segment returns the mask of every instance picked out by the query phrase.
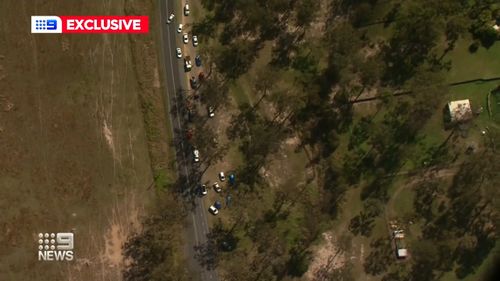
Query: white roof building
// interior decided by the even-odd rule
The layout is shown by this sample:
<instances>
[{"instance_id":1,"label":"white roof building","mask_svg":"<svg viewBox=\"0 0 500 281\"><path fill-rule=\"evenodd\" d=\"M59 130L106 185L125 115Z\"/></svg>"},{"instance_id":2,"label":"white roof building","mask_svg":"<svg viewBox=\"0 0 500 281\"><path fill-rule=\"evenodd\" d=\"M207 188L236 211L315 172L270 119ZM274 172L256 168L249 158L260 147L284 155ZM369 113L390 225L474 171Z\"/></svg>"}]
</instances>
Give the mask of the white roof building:
<instances>
[{"instance_id":1,"label":"white roof building","mask_svg":"<svg viewBox=\"0 0 500 281\"><path fill-rule=\"evenodd\" d=\"M398 249L397 252L397 257L401 259L402 259L407 257L407 249Z\"/></svg>"},{"instance_id":2,"label":"white roof building","mask_svg":"<svg viewBox=\"0 0 500 281\"><path fill-rule=\"evenodd\" d=\"M462 100L452 101L448 103L448 108L450 116L450 121L453 123L466 121L472 119L473 115L471 105L469 99L466 99Z\"/></svg>"}]
</instances>

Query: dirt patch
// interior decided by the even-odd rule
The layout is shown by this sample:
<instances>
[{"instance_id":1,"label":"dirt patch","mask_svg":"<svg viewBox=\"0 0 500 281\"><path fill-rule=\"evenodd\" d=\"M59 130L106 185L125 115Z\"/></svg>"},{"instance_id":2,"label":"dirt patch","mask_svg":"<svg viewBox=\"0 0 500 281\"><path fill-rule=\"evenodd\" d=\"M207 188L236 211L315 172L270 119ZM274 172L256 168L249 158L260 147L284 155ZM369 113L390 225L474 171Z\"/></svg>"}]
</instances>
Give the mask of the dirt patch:
<instances>
[{"instance_id":1,"label":"dirt patch","mask_svg":"<svg viewBox=\"0 0 500 281\"><path fill-rule=\"evenodd\" d=\"M108 219L108 224L102 237L93 237L87 247L87 251L90 253L87 257L81 255L76 258L75 263L68 268L68 273L72 280L78 281L83 280L88 280L89 276L92 276L92 280L121 280L121 274L129 261L124 259L123 251L123 247L129 235L140 231L140 215L144 213L143 207L138 205L138 201L133 192L129 192L125 199L115 205ZM78 217L78 214L73 213L74 217ZM98 255L94 256L97 251ZM77 228L75 231L79 232Z\"/></svg>"},{"instance_id":2,"label":"dirt patch","mask_svg":"<svg viewBox=\"0 0 500 281\"><path fill-rule=\"evenodd\" d=\"M330 13L329 14L330 10L329 4L328 6L329 1L320 1L319 6L320 4L319 10L318 8L319 13L317 16L316 20L311 24L311 30L310 34L312 34L311 36L315 37L319 37L323 35Z\"/></svg>"},{"instance_id":3,"label":"dirt patch","mask_svg":"<svg viewBox=\"0 0 500 281\"><path fill-rule=\"evenodd\" d=\"M0 95L0 108L5 112L6 112L10 111L14 109L14 103L12 103L10 98L4 95Z\"/></svg>"},{"instance_id":4,"label":"dirt patch","mask_svg":"<svg viewBox=\"0 0 500 281\"><path fill-rule=\"evenodd\" d=\"M334 269L344 266L346 259L345 252L336 245L336 240L334 234L331 232L326 232L322 234L323 239L323 243L319 246L314 249L314 257L310 265L308 270L305 274L306 280L314 280L316 276L327 273Z\"/></svg>"},{"instance_id":5,"label":"dirt patch","mask_svg":"<svg viewBox=\"0 0 500 281\"><path fill-rule=\"evenodd\" d=\"M123 247L129 235L136 232L140 231L140 226L139 215L142 211L139 207L135 206L135 200L133 200L126 206L122 206L122 209L128 210L125 216L120 216L121 212L118 207L113 211L112 220L108 229L104 237L105 244L105 248L101 256L102 261L110 267L121 271L127 263L123 258Z\"/></svg>"},{"instance_id":6,"label":"dirt patch","mask_svg":"<svg viewBox=\"0 0 500 281\"><path fill-rule=\"evenodd\" d=\"M299 137L297 136L293 136L295 137L291 137L287 139L286 139L284 143L289 146L292 148L290 149L294 149L299 145L301 141Z\"/></svg>"},{"instance_id":7,"label":"dirt patch","mask_svg":"<svg viewBox=\"0 0 500 281\"><path fill-rule=\"evenodd\" d=\"M114 156L115 146L114 148L113 136L111 131L105 119L103 121L103 134L107 142L107 143L111 150Z\"/></svg>"}]
</instances>

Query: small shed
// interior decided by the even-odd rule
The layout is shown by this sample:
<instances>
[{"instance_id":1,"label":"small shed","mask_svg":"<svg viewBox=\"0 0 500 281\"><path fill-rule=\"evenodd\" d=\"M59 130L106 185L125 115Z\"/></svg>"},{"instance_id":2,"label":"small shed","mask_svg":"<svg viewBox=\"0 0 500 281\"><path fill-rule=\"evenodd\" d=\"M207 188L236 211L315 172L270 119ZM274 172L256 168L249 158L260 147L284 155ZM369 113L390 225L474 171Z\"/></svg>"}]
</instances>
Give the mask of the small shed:
<instances>
[{"instance_id":1,"label":"small shed","mask_svg":"<svg viewBox=\"0 0 500 281\"><path fill-rule=\"evenodd\" d=\"M397 253L397 257L400 259L403 259L407 257L407 250L405 249L398 249Z\"/></svg>"},{"instance_id":2,"label":"small shed","mask_svg":"<svg viewBox=\"0 0 500 281\"><path fill-rule=\"evenodd\" d=\"M447 108L451 124L452 123L456 123L468 121L468 120L472 119L473 115L471 104L468 98L463 100L451 101L447 104Z\"/></svg>"}]
</instances>

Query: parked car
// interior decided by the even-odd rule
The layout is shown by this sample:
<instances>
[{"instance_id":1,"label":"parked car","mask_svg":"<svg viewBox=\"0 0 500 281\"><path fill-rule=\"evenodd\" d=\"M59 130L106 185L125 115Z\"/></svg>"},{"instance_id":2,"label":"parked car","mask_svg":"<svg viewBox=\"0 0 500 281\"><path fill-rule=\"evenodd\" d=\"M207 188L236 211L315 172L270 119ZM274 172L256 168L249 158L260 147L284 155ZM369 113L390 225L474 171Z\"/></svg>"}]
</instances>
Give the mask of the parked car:
<instances>
[{"instance_id":1,"label":"parked car","mask_svg":"<svg viewBox=\"0 0 500 281\"><path fill-rule=\"evenodd\" d=\"M215 116L215 110L213 106L209 106L208 109L208 115L211 119L212 118Z\"/></svg>"},{"instance_id":2,"label":"parked car","mask_svg":"<svg viewBox=\"0 0 500 281\"><path fill-rule=\"evenodd\" d=\"M193 152L193 158L195 163L199 162L200 158L199 160L199 151L198 149L194 149Z\"/></svg>"},{"instance_id":3,"label":"parked car","mask_svg":"<svg viewBox=\"0 0 500 281\"><path fill-rule=\"evenodd\" d=\"M192 89L197 89L199 85L198 86L198 82L195 76L192 76L189 81L190 81L190 85Z\"/></svg>"},{"instance_id":4,"label":"parked car","mask_svg":"<svg viewBox=\"0 0 500 281\"><path fill-rule=\"evenodd\" d=\"M186 45L189 41L189 38L187 33L184 33L182 37L184 45L185 43Z\"/></svg>"},{"instance_id":5,"label":"parked car","mask_svg":"<svg viewBox=\"0 0 500 281\"><path fill-rule=\"evenodd\" d=\"M184 14L185 16L189 16L190 12L189 4L187 2L184 6Z\"/></svg>"},{"instance_id":6,"label":"parked car","mask_svg":"<svg viewBox=\"0 0 500 281\"><path fill-rule=\"evenodd\" d=\"M173 13L171 13L168 18L167 20L167 24L171 23L173 20L175 16Z\"/></svg>"},{"instance_id":7,"label":"parked car","mask_svg":"<svg viewBox=\"0 0 500 281\"><path fill-rule=\"evenodd\" d=\"M194 47L198 46L198 39L196 35L193 35L192 38L193 45Z\"/></svg>"},{"instance_id":8,"label":"parked car","mask_svg":"<svg viewBox=\"0 0 500 281\"><path fill-rule=\"evenodd\" d=\"M212 205L212 206L209 207L209 212L214 215L217 215L219 211L216 207Z\"/></svg>"},{"instance_id":9,"label":"parked car","mask_svg":"<svg viewBox=\"0 0 500 281\"><path fill-rule=\"evenodd\" d=\"M198 76L198 78L200 81L204 81L205 80L205 76L203 72L200 72Z\"/></svg>"},{"instance_id":10,"label":"parked car","mask_svg":"<svg viewBox=\"0 0 500 281\"><path fill-rule=\"evenodd\" d=\"M202 63L200 55L196 55L195 58L195 64L198 68L199 67L203 64ZM194 36L193 39L194 41Z\"/></svg>"},{"instance_id":11,"label":"parked car","mask_svg":"<svg viewBox=\"0 0 500 281\"><path fill-rule=\"evenodd\" d=\"M182 58L182 52L181 48L176 48L176 54L177 58Z\"/></svg>"},{"instance_id":12,"label":"parked car","mask_svg":"<svg viewBox=\"0 0 500 281\"><path fill-rule=\"evenodd\" d=\"M213 205L213 206L219 210L222 209L222 205L220 201L215 201Z\"/></svg>"},{"instance_id":13,"label":"parked car","mask_svg":"<svg viewBox=\"0 0 500 281\"><path fill-rule=\"evenodd\" d=\"M185 71L188 72L191 70L192 66L191 59L190 61L190 56L186 56L184 59L184 61Z\"/></svg>"},{"instance_id":14,"label":"parked car","mask_svg":"<svg viewBox=\"0 0 500 281\"><path fill-rule=\"evenodd\" d=\"M181 33L183 28L183 24L179 24L178 26L177 33Z\"/></svg>"},{"instance_id":15,"label":"parked car","mask_svg":"<svg viewBox=\"0 0 500 281\"><path fill-rule=\"evenodd\" d=\"M199 191L201 196L207 195L208 191L206 185L204 184L202 185L200 185L200 189Z\"/></svg>"},{"instance_id":16,"label":"parked car","mask_svg":"<svg viewBox=\"0 0 500 281\"><path fill-rule=\"evenodd\" d=\"M220 172L219 175L220 182L221 180L222 182L225 181L225 177L224 172Z\"/></svg>"},{"instance_id":17,"label":"parked car","mask_svg":"<svg viewBox=\"0 0 500 281\"><path fill-rule=\"evenodd\" d=\"M221 246L221 248L225 251L232 251L234 249L234 245L233 244L235 243L230 243L227 241L222 241Z\"/></svg>"},{"instance_id":18,"label":"parked car","mask_svg":"<svg viewBox=\"0 0 500 281\"><path fill-rule=\"evenodd\" d=\"M218 193L220 193L222 190L219 184L217 183L219 182L215 182L213 185L214 190Z\"/></svg>"}]
</instances>

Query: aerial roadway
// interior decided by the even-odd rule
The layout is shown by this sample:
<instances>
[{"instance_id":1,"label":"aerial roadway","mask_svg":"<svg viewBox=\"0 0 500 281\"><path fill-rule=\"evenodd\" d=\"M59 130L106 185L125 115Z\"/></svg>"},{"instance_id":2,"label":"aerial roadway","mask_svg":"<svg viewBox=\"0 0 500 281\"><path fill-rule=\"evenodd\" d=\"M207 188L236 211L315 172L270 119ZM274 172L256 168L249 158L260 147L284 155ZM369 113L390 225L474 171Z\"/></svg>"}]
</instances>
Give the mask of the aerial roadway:
<instances>
[{"instance_id":1,"label":"aerial roadway","mask_svg":"<svg viewBox=\"0 0 500 281\"><path fill-rule=\"evenodd\" d=\"M183 16L185 18L185 2L179 3L178 0L160 0L160 8L161 44L163 52L161 55L164 69L166 87L165 92L166 97L165 100L168 111L176 147L176 153L178 173L178 177L186 179L187 188L197 185L193 182L194 168L190 148L184 141L185 119L180 111L180 102L178 98L178 94L188 89L186 78L184 72L184 61L178 57L178 48L182 46L182 33L177 32ZM199 279L205 281L218 281L219 279L215 270L208 270L199 265L195 258L194 246L206 243L209 229L207 221L208 207L205 207L201 198L195 197L195 206L189 215L191 226L188 232L186 252L189 256L190 265L193 272L199 272Z\"/></svg>"}]
</instances>

